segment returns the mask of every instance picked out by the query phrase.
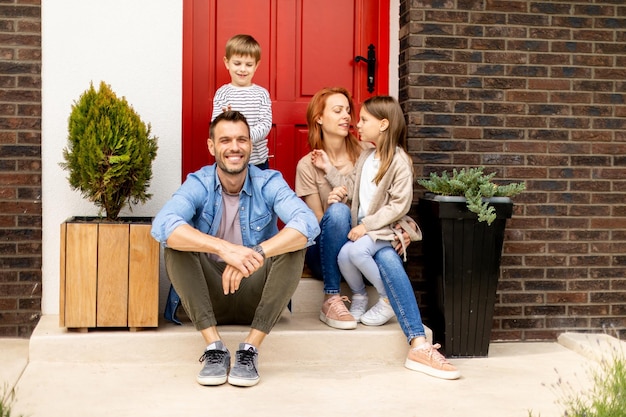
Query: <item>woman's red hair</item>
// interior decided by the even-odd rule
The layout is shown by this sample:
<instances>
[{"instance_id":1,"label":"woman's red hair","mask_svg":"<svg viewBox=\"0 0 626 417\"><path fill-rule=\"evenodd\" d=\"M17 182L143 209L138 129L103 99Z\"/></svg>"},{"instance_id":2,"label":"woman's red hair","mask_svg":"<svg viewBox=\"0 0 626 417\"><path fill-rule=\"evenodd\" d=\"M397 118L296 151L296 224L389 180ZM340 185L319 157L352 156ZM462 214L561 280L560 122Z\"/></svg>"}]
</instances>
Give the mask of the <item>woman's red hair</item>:
<instances>
[{"instance_id":1,"label":"woman's red hair","mask_svg":"<svg viewBox=\"0 0 626 417\"><path fill-rule=\"evenodd\" d=\"M320 149L325 150L323 134L321 126L317 121L322 115L325 109L328 97L335 94L342 94L347 98L349 106L350 120L351 128L353 124L354 114L354 102L348 90L342 87L332 87L328 88L324 88L316 93L308 104L307 110L308 140L311 150ZM362 148L358 140L350 130L346 139L346 144L348 155L352 162L355 163L362 150Z\"/></svg>"}]
</instances>

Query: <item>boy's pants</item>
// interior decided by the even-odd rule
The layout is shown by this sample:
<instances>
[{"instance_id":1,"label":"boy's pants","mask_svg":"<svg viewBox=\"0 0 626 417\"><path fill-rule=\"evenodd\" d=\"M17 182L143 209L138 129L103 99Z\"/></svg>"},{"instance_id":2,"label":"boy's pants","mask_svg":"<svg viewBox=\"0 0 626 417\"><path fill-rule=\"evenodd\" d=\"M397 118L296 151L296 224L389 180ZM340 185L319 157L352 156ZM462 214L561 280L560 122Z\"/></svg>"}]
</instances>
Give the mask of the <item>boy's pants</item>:
<instances>
[{"instance_id":1,"label":"boy's pants","mask_svg":"<svg viewBox=\"0 0 626 417\"><path fill-rule=\"evenodd\" d=\"M267 258L260 269L248 277L242 279L239 289L233 294L224 295L222 284L222 274L226 264L212 260L205 253L179 251L165 247L164 258L167 271L174 288L181 298L181 302L196 329L201 330L217 325L232 324L250 325L255 329L268 334L280 317L296 289L302 274L305 249Z\"/></svg>"}]
</instances>

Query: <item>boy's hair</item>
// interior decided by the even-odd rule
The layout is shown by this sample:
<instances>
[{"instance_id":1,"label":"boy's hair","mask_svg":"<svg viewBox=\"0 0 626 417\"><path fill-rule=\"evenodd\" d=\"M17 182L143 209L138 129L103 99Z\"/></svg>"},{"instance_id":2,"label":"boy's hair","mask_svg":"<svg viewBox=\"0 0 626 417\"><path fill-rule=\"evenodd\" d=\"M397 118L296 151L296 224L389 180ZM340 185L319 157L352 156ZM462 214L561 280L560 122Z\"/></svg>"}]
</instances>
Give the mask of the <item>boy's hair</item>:
<instances>
[{"instance_id":1,"label":"boy's hair","mask_svg":"<svg viewBox=\"0 0 626 417\"><path fill-rule=\"evenodd\" d=\"M230 59L234 55L249 56L253 58L258 62L261 60L261 48L259 44L252 36L245 34L239 34L230 38L226 43L225 52L226 59Z\"/></svg>"}]
</instances>

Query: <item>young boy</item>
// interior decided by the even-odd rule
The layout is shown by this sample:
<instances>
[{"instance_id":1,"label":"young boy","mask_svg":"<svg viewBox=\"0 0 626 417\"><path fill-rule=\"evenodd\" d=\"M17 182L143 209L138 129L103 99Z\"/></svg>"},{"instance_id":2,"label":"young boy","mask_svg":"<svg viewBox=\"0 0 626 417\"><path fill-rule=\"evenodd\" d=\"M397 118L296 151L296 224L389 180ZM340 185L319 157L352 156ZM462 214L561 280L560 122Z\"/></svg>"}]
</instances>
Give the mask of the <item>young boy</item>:
<instances>
[{"instance_id":1,"label":"young boy","mask_svg":"<svg viewBox=\"0 0 626 417\"><path fill-rule=\"evenodd\" d=\"M269 168L268 159L269 152L267 136L272 126L272 116L270 95L266 89L253 83L253 77L258 67L261 57L261 49L259 43L250 35L240 34L234 36L227 41L225 51L224 64L231 77L231 83L221 86L216 92L213 99L212 121L225 110L235 110L240 112L245 116L250 128L250 136L253 144L253 148L250 163L262 169Z\"/></svg>"}]
</instances>

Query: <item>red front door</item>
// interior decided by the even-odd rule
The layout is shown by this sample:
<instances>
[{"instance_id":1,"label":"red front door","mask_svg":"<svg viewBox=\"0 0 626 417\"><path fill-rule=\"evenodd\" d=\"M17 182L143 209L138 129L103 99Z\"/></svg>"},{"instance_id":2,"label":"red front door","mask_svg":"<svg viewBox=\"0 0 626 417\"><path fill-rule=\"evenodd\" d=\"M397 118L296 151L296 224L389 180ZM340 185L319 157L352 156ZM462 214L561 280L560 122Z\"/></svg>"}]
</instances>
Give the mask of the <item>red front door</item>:
<instances>
[{"instance_id":1,"label":"red front door","mask_svg":"<svg viewBox=\"0 0 626 417\"><path fill-rule=\"evenodd\" d=\"M389 0L239 0L235 2L220 0L184 0L183 69L183 177L210 162L206 142L211 114L213 93L223 84L231 82L223 64L224 46L228 38L237 33L246 33L255 37L262 47L262 59L253 81L269 90L272 101L273 127L269 136L270 167L281 171L288 182L293 187L297 160L309 151L306 135L306 107L313 94L321 88L329 86L342 86L352 90L357 105L373 94L387 94L388 87ZM368 66L365 61L355 62L356 55L368 58L369 45L373 45L376 61L372 92L368 91Z\"/></svg>"}]
</instances>

